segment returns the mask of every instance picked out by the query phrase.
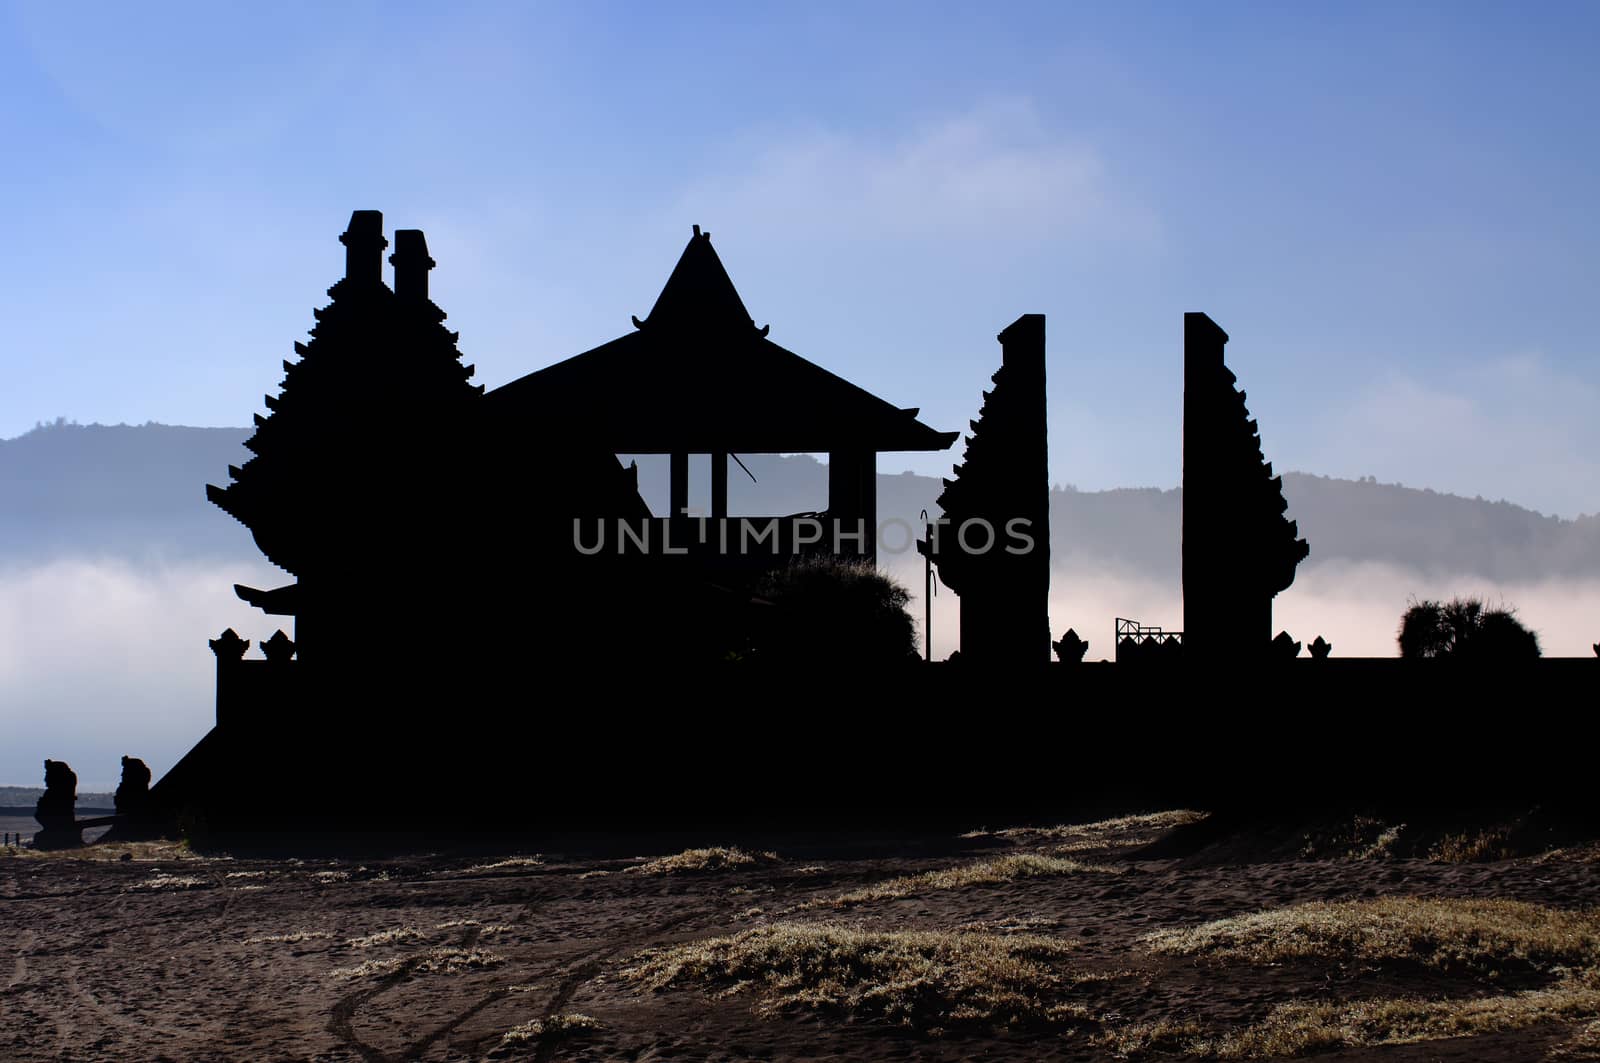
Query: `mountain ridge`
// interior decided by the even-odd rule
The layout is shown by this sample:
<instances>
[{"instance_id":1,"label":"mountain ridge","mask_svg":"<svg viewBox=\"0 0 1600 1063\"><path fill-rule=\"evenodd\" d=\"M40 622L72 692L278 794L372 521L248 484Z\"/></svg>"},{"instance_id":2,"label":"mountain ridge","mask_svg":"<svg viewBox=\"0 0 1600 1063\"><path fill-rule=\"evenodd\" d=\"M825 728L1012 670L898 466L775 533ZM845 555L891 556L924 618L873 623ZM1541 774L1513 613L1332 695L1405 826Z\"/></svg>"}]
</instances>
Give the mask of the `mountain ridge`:
<instances>
[{"instance_id":1,"label":"mountain ridge","mask_svg":"<svg viewBox=\"0 0 1600 1063\"><path fill-rule=\"evenodd\" d=\"M251 429L163 425L80 425L59 420L0 443L0 565L42 563L63 558L114 557L138 564L201 560L260 560L249 532L205 501L204 484L226 482L227 467L250 457L242 445ZM1336 561L1397 563L1424 573L1469 574L1499 581L1600 576L1600 516L1559 517L1517 505L1392 484L1290 471L1283 475L1289 513L1311 545L1310 565ZM1180 572L1181 488L1123 487L1090 492L1059 484L1051 489L1052 553L1055 567L1098 566L1134 571L1156 579L1178 579ZM826 465L809 455L741 455L752 476L735 467L730 478L730 512L766 515L821 509L826 503ZM908 540L921 533L919 512L935 513L940 479L907 472L878 474L884 558L911 551ZM658 513L666 507L666 456L637 456L642 494ZM708 478L699 464L691 464L691 478L702 491Z\"/></svg>"}]
</instances>

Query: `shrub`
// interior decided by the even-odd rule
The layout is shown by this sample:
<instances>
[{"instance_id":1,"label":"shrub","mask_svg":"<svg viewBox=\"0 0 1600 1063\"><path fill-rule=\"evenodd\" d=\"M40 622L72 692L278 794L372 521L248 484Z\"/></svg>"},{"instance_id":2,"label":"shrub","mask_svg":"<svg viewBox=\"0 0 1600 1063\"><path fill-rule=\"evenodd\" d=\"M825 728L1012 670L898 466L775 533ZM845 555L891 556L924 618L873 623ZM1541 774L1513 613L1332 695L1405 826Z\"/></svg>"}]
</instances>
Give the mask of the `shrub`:
<instances>
[{"instance_id":1,"label":"shrub","mask_svg":"<svg viewBox=\"0 0 1600 1063\"><path fill-rule=\"evenodd\" d=\"M1541 652L1536 634L1520 623L1511 609L1487 609L1480 600L1473 598L1456 598L1446 603L1428 600L1415 603L1403 615L1398 639L1401 658L1449 658L1480 661L1506 661L1538 658Z\"/></svg>"},{"instance_id":2,"label":"shrub","mask_svg":"<svg viewBox=\"0 0 1600 1063\"><path fill-rule=\"evenodd\" d=\"M919 659L914 620L907 609L910 592L868 562L826 557L801 559L766 575L757 585L756 594L771 606L752 656L766 660L872 664Z\"/></svg>"}]
</instances>

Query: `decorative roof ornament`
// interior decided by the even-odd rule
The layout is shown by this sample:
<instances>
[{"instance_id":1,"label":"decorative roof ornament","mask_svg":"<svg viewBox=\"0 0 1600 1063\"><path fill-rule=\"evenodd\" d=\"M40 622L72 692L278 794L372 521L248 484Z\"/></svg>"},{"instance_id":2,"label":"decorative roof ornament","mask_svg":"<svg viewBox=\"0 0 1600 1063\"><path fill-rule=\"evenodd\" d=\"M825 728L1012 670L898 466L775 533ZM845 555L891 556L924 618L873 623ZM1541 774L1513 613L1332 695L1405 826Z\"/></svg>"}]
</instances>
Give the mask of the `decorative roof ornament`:
<instances>
[{"instance_id":1,"label":"decorative roof ornament","mask_svg":"<svg viewBox=\"0 0 1600 1063\"><path fill-rule=\"evenodd\" d=\"M654 328L671 330L739 333L747 329L763 339L770 333L770 324L758 327L745 307L720 259L711 245L709 233L694 224L692 237L669 277L650 313L643 319L632 315L631 320L636 329Z\"/></svg>"},{"instance_id":2,"label":"decorative roof ornament","mask_svg":"<svg viewBox=\"0 0 1600 1063\"><path fill-rule=\"evenodd\" d=\"M293 657L296 647L294 641L290 639L282 629L278 629L273 635L262 643L260 647L267 660L273 663L286 663Z\"/></svg>"},{"instance_id":3,"label":"decorative roof ornament","mask_svg":"<svg viewBox=\"0 0 1600 1063\"><path fill-rule=\"evenodd\" d=\"M209 646L219 660L236 660L241 659L250 646L250 640L242 639L230 626L216 639L209 640Z\"/></svg>"}]
</instances>

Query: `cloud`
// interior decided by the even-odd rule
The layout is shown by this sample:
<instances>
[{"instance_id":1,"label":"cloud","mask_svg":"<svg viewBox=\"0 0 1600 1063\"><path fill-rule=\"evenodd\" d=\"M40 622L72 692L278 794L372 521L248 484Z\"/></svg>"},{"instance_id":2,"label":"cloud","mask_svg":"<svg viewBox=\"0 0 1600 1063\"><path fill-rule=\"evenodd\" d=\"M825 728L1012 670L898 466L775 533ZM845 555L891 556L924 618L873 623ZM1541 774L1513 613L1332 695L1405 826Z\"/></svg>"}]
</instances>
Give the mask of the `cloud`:
<instances>
[{"instance_id":1,"label":"cloud","mask_svg":"<svg viewBox=\"0 0 1600 1063\"><path fill-rule=\"evenodd\" d=\"M672 217L697 216L790 245L837 240L978 238L992 243L1052 241L1069 232L1152 238L1156 226L1150 213L1116 193L1106 162L1094 147L1048 128L1027 101L1009 100L985 104L887 139L822 127L782 132L783 142L753 153L755 160L739 172L700 181L688 189Z\"/></svg>"},{"instance_id":2,"label":"cloud","mask_svg":"<svg viewBox=\"0 0 1600 1063\"><path fill-rule=\"evenodd\" d=\"M152 569L117 560L79 559L0 570L0 772L0 783L38 786L45 756L71 763L84 790L113 788L120 774L120 755L141 756L159 776L213 725L215 710L215 663L206 641L230 626L256 642L281 624L292 632L291 618L268 617L236 600L232 584L277 585L285 575L262 564L182 564Z\"/></svg>"},{"instance_id":3,"label":"cloud","mask_svg":"<svg viewBox=\"0 0 1600 1063\"><path fill-rule=\"evenodd\" d=\"M1384 374L1349 404L1328 414L1313 446L1296 458L1295 464L1327 474L1351 476L1375 475L1380 481L1424 485L1443 492L1505 500L1568 518L1600 511L1600 422L1593 414L1600 406L1600 387L1535 353L1478 362L1428 378L1397 369Z\"/></svg>"}]
</instances>

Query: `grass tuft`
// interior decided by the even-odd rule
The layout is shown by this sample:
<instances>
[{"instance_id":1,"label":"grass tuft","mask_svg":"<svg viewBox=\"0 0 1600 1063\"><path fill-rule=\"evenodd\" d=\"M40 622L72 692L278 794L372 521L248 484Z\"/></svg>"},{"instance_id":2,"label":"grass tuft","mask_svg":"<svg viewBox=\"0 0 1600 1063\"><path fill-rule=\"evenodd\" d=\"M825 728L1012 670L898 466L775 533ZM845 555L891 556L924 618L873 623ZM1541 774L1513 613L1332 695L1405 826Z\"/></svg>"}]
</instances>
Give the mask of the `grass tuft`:
<instances>
[{"instance_id":1,"label":"grass tuft","mask_svg":"<svg viewBox=\"0 0 1600 1063\"><path fill-rule=\"evenodd\" d=\"M1550 988L1468 999L1383 998L1350 1002L1295 1002L1276 1005L1263 1020L1229 1031L1211 1031L1191 1022L1163 1022L1131 1025L1109 1030L1097 1037L1095 1043L1121 1057L1171 1053L1201 1059L1244 1060L1280 1059L1333 1050L1407 1044L1524 1028L1550 1022L1589 1018L1600 1012L1600 987L1589 973L1565 978ZM1572 1041L1574 1058L1580 1058L1585 1030Z\"/></svg>"},{"instance_id":2,"label":"grass tuft","mask_svg":"<svg viewBox=\"0 0 1600 1063\"><path fill-rule=\"evenodd\" d=\"M434 929L439 930L476 928L482 936L512 931L516 929L515 925L505 924L485 924L476 919L452 919L435 925Z\"/></svg>"},{"instance_id":3,"label":"grass tuft","mask_svg":"<svg viewBox=\"0 0 1600 1063\"><path fill-rule=\"evenodd\" d=\"M350 939L345 943L348 947L361 949L384 946L422 938L426 936L419 930L411 927L400 927L377 932L369 935Z\"/></svg>"},{"instance_id":4,"label":"grass tuft","mask_svg":"<svg viewBox=\"0 0 1600 1063\"><path fill-rule=\"evenodd\" d=\"M511 1045L558 1037L563 1037L604 1029L603 1024L588 1015L568 1012L533 1020L513 1028L502 1037L501 1045Z\"/></svg>"},{"instance_id":5,"label":"grass tuft","mask_svg":"<svg viewBox=\"0 0 1600 1063\"><path fill-rule=\"evenodd\" d=\"M751 853L737 848L711 847L686 850L674 855L659 858L626 868L626 872L650 875L659 875L718 871L780 861L775 852Z\"/></svg>"},{"instance_id":6,"label":"grass tuft","mask_svg":"<svg viewBox=\"0 0 1600 1063\"><path fill-rule=\"evenodd\" d=\"M143 881L130 884L127 888L131 891L180 891L211 888L217 885L212 880L189 876L181 876L159 873Z\"/></svg>"},{"instance_id":7,"label":"grass tuft","mask_svg":"<svg viewBox=\"0 0 1600 1063\"><path fill-rule=\"evenodd\" d=\"M544 866L544 861L540 855L535 854L530 856L521 856L505 858L491 863L477 865L464 869L463 873L473 873L498 870L540 867Z\"/></svg>"},{"instance_id":8,"label":"grass tuft","mask_svg":"<svg viewBox=\"0 0 1600 1063\"><path fill-rule=\"evenodd\" d=\"M453 947L437 947L414 957L377 959L348 967L336 968L330 972L330 977L337 981L346 981L364 978L422 974L452 974L498 966L506 961L503 956L476 949L470 950Z\"/></svg>"},{"instance_id":9,"label":"grass tuft","mask_svg":"<svg viewBox=\"0 0 1600 1063\"><path fill-rule=\"evenodd\" d=\"M946 869L890 879L826 900L814 901L803 907L811 908L828 906L842 908L878 901L896 899L937 891L999 884L1030 878L1079 873L1120 873L1122 869L1059 857L1030 854L1015 854Z\"/></svg>"},{"instance_id":10,"label":"grass tuft","mask_svg":"<svg viewBox=\"0 0 1600 1063\"><path fill-rule=\"evenodd\" d=\"M1600 912L1563 910L1513 900L1385 897L1368 901L1318 902L1215 921L1191 928L1159 930L1141 940L1154 951L1270 963L1301 959L1349 959L1412 962L1446 971L1463 969L1488 974L1509 968L1545 970L1592 965L1600 958Z\"/></svg>"},{"instance_id":11,"label":"grass tuft","mask_svg":"<svg viewBox=\"0 0 1600 1063\"><path fill-rule=\"evenodd\" d=\"M651 990L694 985L724 994L753 990L759 993L758 1010L805 1009L887 1019L934 1035L950 1027L980 1025L1055 1027L1078 1024L1090 1018L1085 1008L1059 999L1077 981L1058 967L1073 945L1055 938L930 931L872 931L828 924L779 923L735 934L639 953L621 975Z\"/></svg>"},{"instance_id":12,"label":"grass tuft","mask_svg":"<svg viewBox=\"0 0 1600 1063\"><path fill-rule=\"evenodd\" d=\"M1600 1060L1600 1019L1589 1022L1575 1030L1571 1036L1553 1046L1547 1058L1554 1060Z\"/></svg>"},{"instance_id":13,"label":"grass tuft","mask_svg":"<svg viewBox=\"0 0 1600 1063\"><path fill-rule=\"evenodd\" d=\"M1444 835L1428 852L1428 859L1437 862L1451 864L1480 863L1512 859L1518 854L1507 829L1491 829L1475 832Z\"/></svg>"},{"instance_id":14,"label":"grass tuft","mask_svg":"<svg viewBox=\"0 0 1600 1063\"><path fill-rule=\"evenodd\" d=\"M334 937L333 933L328 931L295 931L254 937L244 939L245 944L279 943L290 944L296 944L311 940L330 939Z\"/></svg>"},{"instance_id":15,"label":"grass tuft","mask_svg":"<svg viewBox=\"0 0 1600 1063\"><path fill-rule=\"evenodd\" d=\"M1083 824L1064 824L1047 827L1016 827L997 830L976 830L962 834L963 838L997 837L1025 841L1033 840L1060 842L1055 851L1080 851L1085 849L1110 847L1131 848L1146 844L1174 828L1207 819L1207 812L1181 809L1151 813L1131 814Z\"/></svg>"}]
</instances>

